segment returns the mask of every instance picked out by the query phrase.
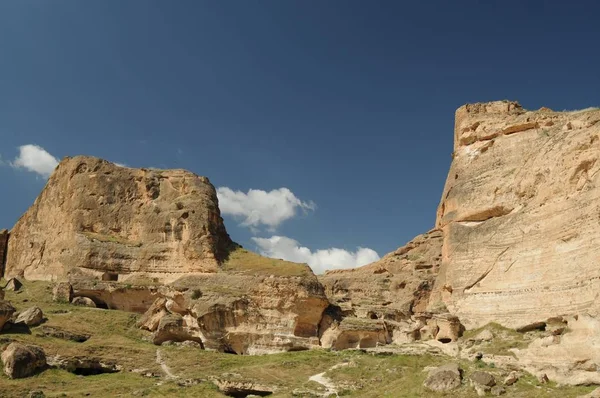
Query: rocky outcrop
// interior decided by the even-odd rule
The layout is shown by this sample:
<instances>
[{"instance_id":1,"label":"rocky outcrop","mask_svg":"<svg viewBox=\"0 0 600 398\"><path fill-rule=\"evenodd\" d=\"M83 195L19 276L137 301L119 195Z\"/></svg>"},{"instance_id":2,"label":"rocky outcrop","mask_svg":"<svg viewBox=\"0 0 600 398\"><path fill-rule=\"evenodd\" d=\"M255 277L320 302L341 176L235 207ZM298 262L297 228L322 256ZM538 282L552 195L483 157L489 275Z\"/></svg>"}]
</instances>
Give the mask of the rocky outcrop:
<instances>
[{"instance_id":1,"label":"rocky outcrop","mask_svg":"<svg viewBox=\"0 0 600 398\"><path fill-rule=\"evenodd\" d=\"M57 302L68 303L72 302L73 294L73 290L72 285L68 282L61 282L56 284L53 288L53 301Z\"/></svg>"},{"instance_id":2,"label":"rocky outcrop","mask_svg":"<svg viewBox=\"0 0 600 398\"><path fill-rule=\"evenodd\" d=\"M72 332L58 328L44 326L37 330L36 336L43 337L51 337L80 343L87 341L90 337L90 335Z\"/></svg>"},{"instance_id":3,"label":"rocky outcrop","mask_svg":"<svg viewBox=\"0 0 600 398\"><path fill-rule=\"evenodd\" d=\"M369 319L381 319L397 321L409 319L412 314L425 311L428 303L428 299L441 263L442 232L437 230L433 230L425 234L420 235L404 246L385 256L380 260L365 266L353 269L329 271L319 277L320 282L324 285L327 296L333 304L339 306L345 316L352 316Z\"/></svg>"},{"instance_id":4,"label":"rocky outcrop","mask_svg":"<svg viewBox=\"0 0 600 398\"><path fill-rule=\"evenodd\" d=\"M77 375L85 376L102 374L107 373L115 373L120 371L122 367L113 362L105 362L98 358L82 357L71 357L56 356L47 358L48 365L52 367L62 369Z\"/></svg>"},{"instance_id":5,"label":"rocky outcrop","mask_svg":"<svg viewBox=\"0 0 600 398\"><path fill-rule=\"evenodd\" d=\"M596 298L600 287L600 270L596 265L600 250L596 242L600 237L600 180L600 109L591 109L574 112L554 112L546 108L536 111L526 111L516 102L501 102L466 105L456 111L455 142L453 160L437 215L436 227L443 231L442 263L434 291L429 302L430 308L441 302L469 328L475 328L492 321L515 328L557 315L587 312L597 315L600 307Z\"/></svg>"},{"instance_id":6,"label":"rocky outcrop","mask_svg":"<svg viewBox=\"0 0 600 398\"><path fill-rule=\"evenodd\" d=\"M15 312L16 310L9 302L2 300L0 300L0 329L1 331L4 326L11 318Z\"/></svg>"},{"instance_id":7,"label":"rocky outcrop","mask_svg":"<svg viewBox=\"0 0 600 398\"><path fill-rule=\"evenodd\" d=\"M534 340L525 348L513 350L518 360L519 366L531 373L537 375L545 375L551 380L564 384L579 385L600 384L600 320L588 315L578 315L573 317L555 318L549 321L561 323L564 333L557 334L556 329L548 324L545 334Z\"/></svg>"},{"instance_id":8,"label":"rocky outcrop","mask_svg":"<svg viewBox=\"0 0 600 398\"><path fill-rule=\"evenodd\" d=\"M329 305L322 287L308 266L279 260L267 259L245 250L231 241L221 219L215 189L208 179L183 170L155 170L120 167L100 159L80 156L65 159L59 164L39 197L12 229L5 275L57 281L53 293L54 301L81 303L102 308L144 313L150 310L149 319L141 325L152 333L154 342L192 340L210 349L245 354L253 354L304 349L319 346L319 326L324 309ZM158 310L151 310L156 302Z\"/></svg>"},{"instance_id":9,"label":"rocky outcrop","mask_svg":"<svg viewBox=\"0 0 600 398\"><path fill-rule=\"evenodd\" d=\"M339 349L347 348L370 347L394 342L400 344L422 339L436 339L439 333L439 340L445 342L455 341L462 331L458 318L441 315L447 311L444 306L426 311L429 301L429 297L441 264L442 253L442 230L433 230L418 236L404 246L385 256L380 260L365 266L353 269L329 271L318 278L324 286L327 296L337 310L325 315L321 324L321 342L324 346Z\"/></svg>"},{"instance_id":10,"label":"rocky outcrop","mask_svg":"<svg viewBox=\"0 0 600 398\"><path fill-rule=\"evenodd\" d=\"M74 297L72 301L71 300L71 304L79 306L87 307L92 308L96 308L96 306L95 302L91 299L87 297L83 297L79 296L78 297Z\"/></svg>"},{"instance_id":11,"label":"rocky outcrop","mask_svg":"<svg viewBox=\"0 0 600 398\"><path fill-rule=\"evenodd\" d=\"M4 365L4 371L7 376L12 379L28 377L33 375L44 369L47 366L45 353L40 347L13 342L2 352L1 358Z\"/></svg>"},{"instance_id":12,"label":"rocky outcrop","mask_svg":"<svg viewBox=\"0 0 600 398\"><path fill-rule=\"evenodd\" d=\"M181 341L186 340L198 341L208 349L241 354L256 354L307 349L319 346L318 327L324 310L329 304L315 276L280 277L273 275L248 275L236 273L219 273L187 277L172 284L168 290L162 289L154 302L140 320L139 326L154 333L153 341L158 344L167 340ZM161 332L161 324L165 318L178 320L169 324L168 333ZM166 336L177 335L175 339Z\"/></svg>"},{"instance_id":13,"label":"rocky outcrop","mask_svg":"<svg viewBox=\"0 0 600 398\"><path fill-rule=\"evenodd\" d=\"M115 280L136 272L157 273L156 277L192 272L215 272L226 254L231 242L220 215L215 189L208 179L183 170L156 170L121 167L97 158L78 156L73 158L66 158L59 164L34 204L19 220L12 230L6 265L6 277L23 276L27 279L54 280L80 274Z\"/></svg>"},{"instance_id":14,"label":"rocky outcrop","mask_svg":"<svg viewBox=\"0 0 600 398\"><path fill-rule=\"evenodd\" d=\"M6 261L7 249L8 244L9 232L5 229L1 229L0 232L0 274L4 274L5 265Z\"/></svg>"}]
</instances>

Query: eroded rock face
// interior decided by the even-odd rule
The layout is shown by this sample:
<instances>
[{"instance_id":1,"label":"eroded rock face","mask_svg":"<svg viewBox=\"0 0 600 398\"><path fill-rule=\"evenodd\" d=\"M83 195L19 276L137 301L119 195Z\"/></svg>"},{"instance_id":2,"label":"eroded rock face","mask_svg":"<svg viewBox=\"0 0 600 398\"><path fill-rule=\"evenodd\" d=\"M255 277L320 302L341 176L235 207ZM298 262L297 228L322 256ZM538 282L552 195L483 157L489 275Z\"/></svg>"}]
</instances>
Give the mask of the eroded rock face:
<instances>
[{"instance_id":1,"label":"eroded rock face","mask_svg":"<svg viewBox=\"0 0 600 398\"><path fill-rule=\"evenodd\" d=\"M442 233L438 230L433 230L425 234L420 235L404 246L385 256L380 260L365 266L353 269L329 271L319 277L320 282L324 285L327 296L333 304L337 305L342 309L344 316L352 316L369 319L381 319L397 321L408 319L412 314L421 312L426 309L430 292L433 286L441 261Z\"/></svg>"},{"instance_id":2,"label":"eroded rock face","mask_svg":"<svg viewBox=\"0 0 600 398\"><path fill-rule=\"evenodd\" d=\"M200 342L208 349L240 354L258 354L307 349L319 346L318 326L324 310L329 304L315 276L287 277L219 273L185 277L182 281L175 281L169 290L162 289L139 323L141 328L154 332L154 341L157 345L167 340L180 341L188 340ZM161 328L164 319L178 320L168 323L169 328ZM194 286L190 290L185 286Z\"/></svg>"},{"instance_id":3,"label":"eroded rock face","mask_svg":"<svg viewBox=\"0 0 600 398\"><path fill-rule=\"evenodd\" d=\"M586 312L597 315L600 308L596 297L600 287L600 270L596 265L600 247L596 242L600 239L600 110L592 109L574 112L554 112L546 108L538 111L525 111L518 103L505 101L462 106L456 113L454 157L437 215L436 228L443 230L442 265L430 303L431 307L441 302L470 329L493 321L509 327L518 327L556 315Z\"/></svg>"},{"instance_id":4,"label":"eroded rock face","mask_svg":"<svg viewBox=\"0 0 600 398\"><path fill-rule=\"evenodd\" d=\"M5 265L7 250L9 234L7 230L5 229L1 229L0 232L0 271L3 275Z\"/></svg>"},{"instance_id":5,"label":"eroded rock face","mask_svg":"<svg viewBox=\"0 0 600 398\"><path fill-rule=\"evenodd\" d=\"M79 156L63 160L49 179L44 189L33 205L20 219L11 231L5 277L23 276L27 279L49 280L66 279L68 275L78 274L104 276L113 280L134 272L168 273L215 272L231 242L220 216L215 189L208 179L183 170L152 170L121 167L97 158Z\"/></svg>"},{"instance_id":6,"label":"eroded rock face","mask_svg":"<svg viewBox=\"0 0 600 398\"><path fill-rule=\"evenodd\" d=\"M45 353L40 347L13 342L2 352L1 358L4 365L4 371L7 376L12 379L28 377L33 375L44 369L47 366Z\"/></svg>"},{"instance_id":7,"label":"eroded rock face","mask_svg":"<svg viewBox=\"0 0 600 398\"><path fill-rule=\"evenodd\" d=\"M565 333L557 336L551 331L547 331L545 336L535 340L526 348L514 351L522 368L533 374L544 374L551 380L564 384L579 385L600 384L600 333L600 320L587 314L564 318Z\"/></svg>"}]
</instances>

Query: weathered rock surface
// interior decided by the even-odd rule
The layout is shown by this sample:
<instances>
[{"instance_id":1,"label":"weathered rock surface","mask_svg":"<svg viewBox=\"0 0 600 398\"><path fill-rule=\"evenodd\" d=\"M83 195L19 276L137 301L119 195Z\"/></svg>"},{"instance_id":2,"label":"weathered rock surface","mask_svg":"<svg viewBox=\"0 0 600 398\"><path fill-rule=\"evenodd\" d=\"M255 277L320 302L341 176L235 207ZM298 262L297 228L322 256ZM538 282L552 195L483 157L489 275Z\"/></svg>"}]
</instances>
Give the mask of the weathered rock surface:
<instances>
[{"instance_id":1,"label":"weathered rock surface","mask_svg":"<svg viewBox=\"0 0 600 398\"><path fill-rule=\"evenodd\" d=\"M391 343L390 335L383 320L374 320L351 317L343 318L338 324L328 327L321 337L321 343L322 347L338 350L358 348L370 348Z\"/></svg>"},{"instance_id":2,"label":"weathered rock surface","mask_svg":"<svg viewBox=\"0 0 600 398\"><path fill-rule=\"evenodd\" d=\"M8 244L9 232L5 229L1 229L0 232L0 274L4 274L5 265L6 261L7 249Z\"/></svg>"},{"instance_id":3,"label":"weathered rock surface","mask_svg":"<svg viewBox=\"0 0 600 398\"><path fill-rule=\"evenodd\" d=\"M59 368L78 375L86 376L107 373L115 373L121 370L120 366L113 362L105 362L97 358L85 357L71 357L55 356L47 358L48 365L54 367Z\"/></svg>"},{"instance_id":4,"label":"weathered rock surface","mask_svg":"<svg viewBox=\"0 0 600 398\"><path fill-rule=\"evenodd\" d=\"M73 290L72 285L68 282L61 282L56 284L53 288L53 301L57 302L70 303L73 297Z\"/></svg>"},{"instance_id":5,"label":"weathered rock surface","mask_svg":"<svg viewBox=\"0 0 600 398\"><path fill-rule=\"evenodd\" d=\"M157 333L164 318L177 314L177 324L170 324L169 331L179 331L181 338L174 341L191 340L201 342L206 348L241 354L256 354L314 348L319 346L319 325L324 309L329 305L322 288L314 275L287 277L230 273L216 273L203 275L189 276L172 284L169 289L163 288L157 294L154 302L140 320L139 326L154 333L156 344L174 338L162 337L163 333Z\"/></svg>"},{"instance_id":6,"label":"weathered rock surface","mask_svg":"<svg viewBox=\"0 0 600 398\"><path fill-rule=\"evenodd\" d=\"M159 345L167 341L177 342L190 341L195 341L201 344L202 342L201 338L192 334L191 328L188 328L182 316L178 314L169 314L162 317L154 332L152 339L152 343Z\"/></svg>"},{"instance_id":7,"label":"weathered rock surface","mask_svg":"<svg viewBox=\"0 0 600 398\"><path fill-rule=\"evenodd\" d=\"M253 381L241 380L243 381L214 378L211 380L225 396L237 397L256 396L260 397L272 395L275 389L275 388L262 385Z\"/></svg>"},{"instance_id":8,"label":"weathered rock surface","mask_svg":"<svg viewBox=\"0 0 600 398\"><path fill-rule=\"evenodd\" d=\"M95 302L91 299L87 297L76 296L78 297L74 297L71 303L74 305L88 307L92 308L96 308L96 306Z\"/></svg>"},{"instance_id":9,"label":"weathered rock surface","mask_svg":"<svg viewBox=\"0 0 600 398\"><path fill-rule=\"evenodd\" d=\"M7 376L12 379L28 377L33 375L42 370L47 366L45 353L40 347L13 342L2 352L1 358L4 365L4 371Z\"/></svg>"},{"instance_id":10,"label":"weathered rock surface","mask_svg":"<svg viewBox=\"0 0 600 398\"><path fill-rule=\"evenodd\" d=\"M429 294L435 280L441 261L442 235L441 231L434 230L417 237L404 246L385 256L381 260L365 266L353 269L329 271L319 277L319 281L324 285L327 296L333 304L338 305L343 311L344 315L370 319L382 319L398 321L408 319L414 313L425 311L428 303Z\"/></svg>"},{"instance_id":11,"label":"weathered rock surface","mask_svg":"<svg viewBox=\"0 0 600 398\"><path fill-rule=\"evenodd\" d=\"M0 300L0 330L3 330L2 329L6 323L10 320L16 310L10 303L2 300Z\"/></svg>"},{"instance_id":12,"label":"weathered rock surface","mask_svg":"<svg viewBox=\"0 0 600 398\"><path fill-rule=\"evenodd\" d=\"M566 317L566 327L568 331L561 335L549 335L534 340L527 348L515 351L520 366L532 374L544 374L551 380L564 384L577 385L600 384L600 324L600 319L587 315L581 315L572 317Z\"/></svg>"},{"instance_id":13,"label":"weathered rock surface","mask_svg":"<svg viewBox=\"0 0 600 398\"><path fill-rule=\"evenodd\" d=\"M145 328L153 332L155 341L192 339L210 349L247 354L306 349L319 345L319 325L323 311L329 304L322 287L308 266L265 258L246 251L230 240L221 218L215 189L207 179L183 170L152 170L121 167L100 159L82 156L65 159L60 163L37 200L12 229L5 275L56 281L53 300L63 302L84 301L97 307L144 313L160 298L166 298L161 310Z\"/></svg>"},{"instance_id":14,"label":"weathered rock surface","mask_svg":"<svg viewBox=\"0 0 600 398\"><path fill-rule=\"evenodd\" d=\"M43 326L38 331L35 335L42 337L51 337L78 342L84 342L88 340L91 336L85 334L77 333L72 332L58 328L53 327Z\"/></svg>"},{"instance_id":15,"label":"weathered rock surface","mask_svg":"<svg viewBox=\"0 0 600 398\"><path fill-rule=\"evenodd\" d=\"M37 306L33 306L22 312L19 315L16 319L15 323L23 323L28 326L37 326L41 324L44 320L44 315L41 309Z\"/></svg>"},{"instance_id":16,"label":"weathered rock surface","mask_svg":"<svg viewBox=\"0 0 600 398\"><path fill-rule=\"evenodd\" d=\"M461 370L458 364L454 363L444 365L434 369L430 370L428 376L424 382L423 385L426 389L437 392L450 391L460 387L462 378Z\"/></svg>"},{"instance_id":17,"label":"weathered rock surface","mask_svg":"<svg viewBox=\"0 0 600 398\"><path fill-rule=\"evenodd\" d=\"M34 204L19 220L12 230L8 245L8 255L5 274L9 277L18 276L38 280L65 279L72 274L89 274L114 279L136 272L162 273L215 272L231 244L221 218L215 189L208 179L183 170L155 170L121 167L97 158L78 156L73 158L66 158L59 164Z\"/></svg>"},{"instance_id":18,"label":"weathered rock surface","mask_svg":"<svg viewBox=\"0 0 600 398\"><path fill-rule=\"evenodd\" d=\"M496 385L496 382L494 376L487 372L481 371L476 371L470 375L469 379L473 382L483 386L492 387Z\"/></svg>"},{"instance_id":19,"label":"weathered rock surface","mask_svg":"<svg viewBox=\"0 0 600 398\"><path fill-rule=\"evenodd\" d=\"M516 102L499 102L465 105L456 111L454 156L437 215L436 228L443 230L442 263L430 305L440 301L470 329L494 321L509 327L516 327L556 315L588 312L597 316L600 306L596 297L600 287L600 270L596 265L600 250L599 206L600 200L600 110L592 109L574 112L554 112L546 108L539 111L526 111Z\"/></svg>"}]
</instances>

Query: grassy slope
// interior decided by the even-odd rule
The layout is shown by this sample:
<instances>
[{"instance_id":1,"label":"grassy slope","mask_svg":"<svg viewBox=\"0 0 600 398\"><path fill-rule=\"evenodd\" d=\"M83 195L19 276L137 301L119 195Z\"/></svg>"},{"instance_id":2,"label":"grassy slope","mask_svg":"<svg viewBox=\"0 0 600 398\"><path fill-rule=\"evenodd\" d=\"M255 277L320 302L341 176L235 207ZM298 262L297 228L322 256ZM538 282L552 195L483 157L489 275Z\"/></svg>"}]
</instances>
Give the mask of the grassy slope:
<instances>
[{"instance_id":1,"label":"grassy slope","mask_svg":"<svg viewBox=\"0 0 600 398\"><path fill-rule=\"evenodd\" d=\"M311 274L310 268L306 265L278 259L268 258L239 247L231 251L227 259L223 264L223 270L227 271L242 272L281 276L306 276Z\"/></svg>"},{"instance_id":2,"label":"grassy slope","mask_svg":"<svg viewBox=\"0 0 600 398\"><path fill-rule=\"evenodd\" d=\"M0 374L0 397L23 397L31 390L42 389L48 397L59 396L79 397L84 396L101 397L130 396L134 394L142 396L223 397L208 380L212 376L254 381L264 385L277 387L279 392L272 397L291 397L293 390L322 390L318 384L308 381L309 376L328 370L331 366L344 362L355 363L356 367L339 368L327 373L333 380L347 386L344 395L363 397L431 397L444 395L424 392L422 382L426 376L423 367L436 365L450 360L428 356L377 356L356 351L330 352L324 350L297 352L260 356L239 356L203 351L198 349L174 346L160 347L161 355L173 373L181 379L201 379L206 381L190 387L179 387L176 382L158 378L149 378L129 371L133 369L145 369L156 374L163 374L156 360L157 347L142 339L148 334L134 327L138 315L112 310L89 309L51 302L51 286L44 282L27 282L21 293L7 292L6 298L21 311L36 303L42 308L48 319L45 325L59 327L70 331L87 333L92 336L86 343L75 343L52 338L36 337L36 328L32 328L32 334L11 334L9 330L0 334L0 338L10 338L42 346L48 355L76 355L93 356L115 361L126 368L120 373L82 377L60 370L48 370L32 378L12 380ZM590 387L539 387L532 377L521 379L510 392L514 397L574 397L590 391ZM475 393L465 384L460 391L445 396L476 397ZM478 367L471 363L463 363L467 374ZM70 312L63 314L55 312L65 310Z\"/></svg>"}]
</instances>

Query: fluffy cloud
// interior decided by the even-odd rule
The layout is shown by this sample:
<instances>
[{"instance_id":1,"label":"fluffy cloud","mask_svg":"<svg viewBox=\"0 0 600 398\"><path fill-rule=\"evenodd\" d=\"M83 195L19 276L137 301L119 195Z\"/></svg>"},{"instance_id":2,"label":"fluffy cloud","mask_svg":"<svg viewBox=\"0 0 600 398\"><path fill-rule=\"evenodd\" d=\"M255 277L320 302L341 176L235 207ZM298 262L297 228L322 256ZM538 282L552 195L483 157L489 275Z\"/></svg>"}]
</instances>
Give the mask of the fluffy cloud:
<instances>
[{"instance_id":1,"label":"fluffy cloud","mask_svg":"<svg viewBox=\"0 0 600 398\"><path fill-rule=\"evenodd\" d=\"M246 193L239 191L234 191L227 187L219 187L217 190L220 210L224 214L245 219L242 223L243 226L254 228L264 225L273 230L283 222L295 216L298 208L304 211L314 210L316 206L312 201L306 202L300 200L288 188L280 188L268 192L261 190L251 189Z\"/></svg>"},{"instance_id":2,"label":"fluffy cloud","mask_svg":"<svg viewBox=\"0 0 600 398\"><path fill-rule=\"evenodd\" d=\"M28 145L19 146L19 154L11 164L16 168L22 168L28 171L36 173L46 178L50 176L50 175L58 164L58 160L45 150L39 146L30 144Z\"/></svg>"},{"instance_id":3,"label":"fluffy cloud","mask_svg":"<svg viewBox=\"0 0 600 398\"><path fill-rule=\"evenodd\" d=\"M270 238L261 238L253 237L252 240L257 244L262 255L273 258L279 258L290 261L309 264L315 273L320 274L326 270L333 269L352 268L364 265L379 260L379 255L373 250L368 248L358 247L356 251L352 252L342 249L334 248L319 250L312 252L309 248L301 246L296 240L282 236L273 236Z\"/></svg>"}]
</instances>

